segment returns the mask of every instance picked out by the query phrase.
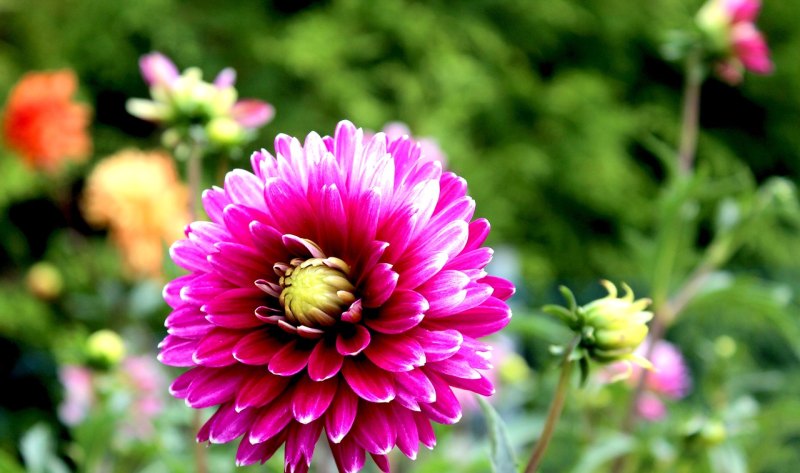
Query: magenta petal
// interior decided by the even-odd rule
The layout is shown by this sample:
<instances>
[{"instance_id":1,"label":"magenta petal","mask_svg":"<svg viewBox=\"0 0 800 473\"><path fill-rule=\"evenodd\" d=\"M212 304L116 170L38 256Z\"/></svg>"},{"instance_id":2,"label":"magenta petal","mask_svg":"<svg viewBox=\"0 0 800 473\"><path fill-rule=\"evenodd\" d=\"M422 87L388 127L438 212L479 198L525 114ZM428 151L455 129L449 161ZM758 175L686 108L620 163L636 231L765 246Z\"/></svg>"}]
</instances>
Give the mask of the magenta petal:
<instances>
[{"instance_id":1,"label":"magenta petal","mask_svg":"<svg viewBox=\"0 0 800 473\"><path fill-rule=\"evenodd\" d=\"M405 332L416 326L423 320L425 313L430 306L423 296L414 291L406 290L400 290L394 292L390 298L379 310L377 317L372 317L365 319L365 324L375 331L388 334Z\"/></svg>"},{"instance_id":2,"label":"magenta petal","mask_svg":"<svg viewBox=\"0 0 800 473\"><path fill-rule=\"evenodd\" d=\"M412 262L407 265L404 264L401 269L399 263L397 270L402 276L398 282L398 287L402 288L411 289L416 288L423 283L439 272L448 260L448 255L444 253L436 253L422 258L412 257Z\"/></svg>"},{"instance_id":3,"label":"magenta petal","mask_svg":"<svg viewBox=\"0 0 800 473\"><path fill-rule=\"evenodd\" d=\"M387 455L377 455L373 453L370 453L371 458L372 458L376 465L382 472L386 473L390 473L390 466L389 461Z\"/></svg>"},{"instance_id":4,"label":"magenta petal","mask_svg":"<svg viewBox=\"0 0 800 473\"><path fill-rule=\"evenodd\" d=\"M177 337L189 339L201 339L215 327L208 322L199 308L189 305L173 311L165 320L165 324L168 333Z\"/></svg>"},{"instance_id":5,"label":"magenta petal","mask_svg":"<svg viewBox=\"0 0 800 473\"><path fill-rule=\"evenodd\" d=\"M410 371L402 373L397 373L396 377L397 381L398 389L405 394L409 394L412 399L417 402L428 403L436 401L436 392L433 385L422 369L415 369Z\"/></svg>"},{"instance_id":6,"label":"magenta petal","mask_svg":"<svg viewBox=\"0 0 800 473\"><path fill-rule=\"evenodd\" d=\"M346 437L341 443L330 443L330 448L340 473L356 473L360 472L364 465L365 461L365 451L357 444L355 440L350 437Z\"/></svg>"},{"instance_id":7,"label":"magenta petal","mask_svg":"<svg viewBox=\"0 0 800 473\"><path fill-rule=\"evenodd\" d=\"M424 329L420 327L413 331L411 334L420 344L425 352L428 362L434 362L446 359L457 353L461 346L463 341L463 337L460 332L453 330L441 330L433 331Z\"/></svg>"},{"instance_id":8,"label":"magenta petal","mask_svg":"<svg viewBox=\"0 0 800 473\"><path fill-rule=\"evenodd\" d=\"M417 289L425 298L431 306L426 315L434 317L442 313L449 313L451 308L461 303L466 298L466 287L471 282L469 277L460 271L444 270L438 273Z\"/></svg>"},{"instance_id":9,"label":"magenta petal","mask_svg":"<svg viewBox=\"0 0 800 473\"><path fill-rule=\"evenodd\" d=\"M253 423L249 435L249 441L254 444L266 441L277 435L288 425L292 418L291 407L291 399L292 391L291 389L284 392L282 396L270 404L266 407L261 409L256 419Z\"/></svg>"},{"instance_id":10,"label":"magenta petal","mask_svg":"<svg viewBox=\"0 0 800 473\"><path fill-rule=\"evenodd\" d=\"M234 329L244 329L257 327L263 324L254 314L255 309L264 304L265 296L264 292L254 286L253 288L237 288L228 290L215 297L203 306L203 310L206 314L205 318L214 325Z\"/></svg>"},{"instance_id":11,"label":"magenta petal","mask_svg":"<svg viewBox=\"0 0 800 473\"><path fill-rule=\"evenodd\" d=\"M503 278L492 276L487 276L478 281L482 283L490 285L493 289L492 295L496 298L504 301L510 298L515 292L515 286L509 281Z\"/></svg>"},{"instance_id":12,"label":"magenta petal","mask_svg":"<svg viewBox=\"0 0 800 473\"><path fill-rule=\"evenodd\" d=\"M220 407L217 411L208 421L205 425L209 425L209 435L208 440L212 443L220 444L229 442L244 434L250 426L253 420L249 415L243 414L239 414L234 408L232 403L226 403Z\"/></svg>"},{"instance_id":13,"label":"magenta petal","mask_svg":"<svg viewBox=\"0 0 800 473\"><path fill-rule=\"evenodd\" d=\"M208 260L215 272L231 283L240 287L252 287L253 281L273 273L272 267L263 260L259 252L247 246L234 243L221 242L215 245L218 251L208 256Z\"/></svg>"},{"instance_id":14,"label":"magenta petal","mask_svg":"<svg viewBox=\"0 0 800 473\"><path fill-rule=\"evenodd\" d=\"M209 272L211 268L207 260L207 254L193 242L187 239L177 241L172 244L169 250L171 259L179 266L187 270L192 271Z\"/></svg>"},{"instance_id":15,"label":"magenta petal","mask_svg":"<svg viewBox=\"0 0 800 473\"><path fill-rule=\"evenodd\" d=\"M396 395L395 383L392 375L377 367L370 361L363 359L346 358L342 370L345 379L351 388L358 396L367 401L377 403L383 403L391 401Z\"/></svg>"},{"instance_id":16,"label":"magenta petal","mask_svg":"<svg viewBox=\"0 0 800 473\"><path fill-rule=\"evenodd\" d=\"M185 367L196 366L193 358L193 354L197 346L198 340L185 339L171 335L167 335L163 341L159 345L160 351L157 358L160 362L169 366L180 367Z\"/></svg>"},{"instance_id":17,"label":"magenta petal","mask_svg":"<svg viewBox=\"0 0 800 473\"><path fill-rule=\"evenodd\" d=\"M209 369L198 375L188 388L188 394L186 398L186 402L190 407L199 408L203 408L227 402L232 400L240 384L244 373L241 369L233 368L222 368L218 369Z\"/></svg>"},{"instance_id":18,"label":"magenta petal","mask_svg":"<svg viewBox=\"0 0 800 473\"><path fill-rule=\"evenodd\" d=\"M231 354L234 358L242 363L250 365L265 365L269 363L277 352L283 348L283 343L273 336L266 330L258 330L249 333L240 339L233 349Z\"/></svg>"},{"instance_id":19,"label":"magenta petal","mask_svg":"<svg viewBox=\"0 0 800 473\"><path fill-rule=\"evenodd\" d=\"M390 410L387 406L361 401L359 407L359 415L356 420L351 433L360 446L370 453L379 454L386 454L394 447L396 440L396 432L394 427L393 420L390 416Z\"/></svg>"},{"instance_id":20,"label":"magenta petal","mask_svg":"<svg viewBox=\"0 0 800 473\"><path fill-rule=\"evenodd\" d=\"M343 361L343 356L336 350L335 343L324 340L317 343L311 353L308 363L308 374L310 378L316 381L321 381L333 377L340 371Z\"/></svg>"},{"instance_id":21,"label":"magenta petal","mask_svg":"<svg viewBox=\"0 0 800 473\"><path fill-rule=\"evenodd\" d=\"M370 308L378 307L389 299L398 283L399 276L396 272L392 270L392 265L385 263L380 263L373 269L368 278L362 291L364 306Z\"/></svg>"},{"instance_id":22,"label":"magenta petal","mask_svg":"<svg viewBox=\"0 0 800 473\"><path fill-rule=\"evenodd\" d=\"M462 415L461 405L449 386L443 379L427 370L426 374L433 384L436 391L436 399L434 402L420 405L421 411L426 414L433 421L443 424L453 424L459 421Z\"/></svg>"},{"instance_id":23,"label":"magenta petal","mask_svg":"<svg viewBox=\"0 0 800 473\"><path fill-rule=\"evenodd\" d=\"M399 372L410 371L415 367L424 365L426 361L425 354L421 345L414 339L408 336L400 334L391 335L377 334L373 338L373 343L370 344L364 352L368 359L377 366L387 371L394 372Z\"/></svg>"},{"instance_id":24,"label":"magenta petal","mask_svg":"<svg viewBox=\"0 0 800 473\"><path fill-rule=\"evenodd\" d=\"M178 376L169 387L169 392L177 398L184 399L188 394L188 390L192 382L208 369L200 367L196 367L185 372Z\"/></svg>"},{"instance_id":25,"label":"magenta petal","mask_svg":"<svg viewBox=\"0 0 800 473\"><path fill-rule=\"evenodd\" d=\"M200 365L214 367L219 367L231 365L236 362L232 353L234 347L242 337L243 332L235 330L216 328L203 338L198 344L193 356L193 360Z\"/></svg>"},{"instance_id":26,"label":"magenta petal","mask_svg":"<svg viewBox=\"0 0 800 473\"><path fill-rule=\"evenodd\" d=\"M411 414L415 421L420 441L425 446L430 449L434 448L437 442L436 441L435 433L428 418L424 414L415 412Z\"/></svg>"},{"instance_id":27,"label":"magenta petal","mask_svg":"<svg viewBox=\"0 0 800 473\"><path fill-rule=\"evenodd\" d=\"M263 442L254 444L250 443L249 438L245 436L241 441L236 454L236 466L243 466L253 464L258 462L263 463L273 456L276 451L285 441L288 435L288 431L284 430L278 435Z\"/></svg>"},{"instance_id":28,"label":"magenta petal","mask_svg":"<svg viewBox=\"0 0 800 473\"><path fill-rule=\"evenodd\" d=\"M483 396L490 396L494 394L495 390L492 382L482 375L476 379L465 379L445 374L440 373L440 375L450 386L470 391Z\"/></svg>"},{"instance_id":29,"label":"magenta petal","mask_svg":"<svg viewBox=\"0 0 800 473\"><path fill-rule=\"evenodd\" d=\"M348 386L347 383L342 382L338 384L337 391L330 406L325 415L325 428L330 441L334 443L339 443L349 432L354 422L358 409L359 399Z\"/></svg>"},{"instance_id":30,"label":"magenta petal","mask_svg":"<svg viewBox=\"0 0 800 473\"><path fill-rule=\"evenodd\" d=\"M427 367L428 370L433 370L439 373L443 373L452 376L465 379L477 379L481 377L480 373L471 367L467 360L464 358L454 356L447 359L437 362L430 363Z\"/></svg>"},{"instance_id":31,"label":"magenta petal","mask_svg":"<svg viewBox=\"0 0 800 473\"><path fill-rule=\"evenodd\" d=\"M286 440L285 457L284 465L286 471L293 473L300 473L307 472L310 465L312 456L318 439L321 433L322 427L322 422L315 422L307 425L298 423L289 424L289 434Z\"/></svg>"},{"instance_id":32,"label":"magenta petal","mask_svg":"<svg viewBox=\"0 0 800 473\"><path fill-rule=\"evenodd\" d=\"M180 296L181 290L187 285L192 283L198 276L194 274L188 274L179 277L167 283L162 292L162 296L169 306L174 309L178 308L185 303Z\"/></svg>"},{"instance_id":33,"label":"magenta petal","mask_svg":"<svg viewBox=\"0 0 800 473\"><path fill-rule=\"evenodd\" d=\"M261 372L257 374L250 374L243 385L238 389L235 400L235 409L239 412L252 407L261 407L268 404L283 393L291 380L289 377L277 376L267 372Z\"/></svg>"},{"instance_id":34,"label":"magenta petal","mask_svg":"<svg viewBox=\"0 0 800 473\"><path fill-rule=\"evenodd\" d=\"M463 335L475 338L479 338L497 332L509 323L511 316L511 311L506 303L494 297L489 297L485 303L479 306L445 318L437 319L433 319L426 321L428 328L437 329L454 329L460 331Z\"/></svg>"},{"instance_id":35,"label":"magenta petal","mask_svg":"<svg viewBox=\"0 0 800 473\"><path fill-rule=\"evenodd\" d=\"M296 374L306 367L310 353L308 350L299 348L297 340L293 340L282 348L273 356L268 365L269 371L276 375L289 376Z\"/></svg>"},{"instance_id":36,"label":"magenta petal","mask_svg":"<svg viewBox=\"0 0 800 473\"><path fill-rule=\"evenodd\" d=\"M297 383L292 401L292 407L294 418L302 424L307 424L321 417L329 407L334 395L337 390L338 378L333 378L323 381L314 381L309 378L301 377L300 381Z\"/></svg>"},{"instance_id":37,"label":"magenta petal","mask_svg":"<svg viewBox=\"0 0 800 473\"><path fill-rule=\"evenodd\" d=\"M355 356L365 349L370 344L371 336L369 330L361 324L356 324L351 327L353 327L353 332L347 335L340 333L336 340L336 348L339 353L344 356Z\"/></svg>"},{"instance_id":38,"label":"magenta petal","mask_svg":"<svg viewBox=\"0 0 800 473\"><path fill-rule=\"evenodd\" d=\"M415 460L417 456L419 448L419 436L416 424L410 411L402 408L396 408L392 410L393 417L393 421L397 435L396 441L398 449L410 459Z\"/></svg>"}]
</instances>

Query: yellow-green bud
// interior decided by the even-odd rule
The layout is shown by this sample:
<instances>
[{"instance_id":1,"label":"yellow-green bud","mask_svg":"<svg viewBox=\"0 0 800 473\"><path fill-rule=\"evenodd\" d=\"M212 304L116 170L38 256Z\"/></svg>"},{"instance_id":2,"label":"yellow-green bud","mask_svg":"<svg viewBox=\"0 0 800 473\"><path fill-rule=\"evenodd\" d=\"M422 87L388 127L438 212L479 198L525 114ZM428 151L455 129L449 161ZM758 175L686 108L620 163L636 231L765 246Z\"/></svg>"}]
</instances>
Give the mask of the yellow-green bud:
<instances>
[{"instance_id":1,"label":"yellow-green bud","mask_svg":"<svg viewBox=\"0 0 800 473\"><path fill-rule=\"evenodd\" d=\"M703 34L714 51L718 53L726 51L730 48L730 17L725 8L722 1L716 0L711 0L704 5L698 12L695 19L696 23Z\"/></svg>"},{"instance_id":2,"label":"yellow-green bud","mask_svg":"<svg viewBox=\"0 0 800 473\"><path fill-rule=\"evenodd\" d=\"M114 331L104 329L96 332L89 336L86 343L86 352L89 363L104 368L110 367L119 363L125 355L125 348L124 343L120 336Z\"/></svg>"},{"instance_id":3,"label":"yellow-green bud","mask_svg":"<svg viewBox=\"0 0 800 473\"><path fill-rule=\"evenodd\" d=\"M29 291L38 298L45 300L51 300L57 298L61 293L63 289L63 279L59 270L52 264L45 262L40 262L33 265L28 271L26 278L26 283Z\"/></svg>"},{"instance_id":4,"label":"yellow-green bud","mask_svg":"<svg viewBox=\"0 0 800 473\"><path fill-rule=\"evenodd\" d=\"M634 352L645 339L648 333L647 322L652 319L653 314L645 310L650 303L649 299L634 300L634 294L630 287L623 284L625 294L621 297L617 297L617 288L608 281L601 281L602 285L606 288L609 294L604 298L593 301L580 309L582 315L584 336L581 345L588 350L591 356L598 361L607 362L626 360L645 361L635 357Z\"/></svg>"},{"instance_id":5,"label":"yellow-green bud","mask_svg":"<svg viewBox=\"0 0 800 473\"><path fill-rule=\"evenodd\" d=\"M245 130L241 125L231 118L227 117L218 117L211 120L206 127L207 136L210 142L222 146L234 146L240 144L245 139Z\"/></svg>"}]
</instances>

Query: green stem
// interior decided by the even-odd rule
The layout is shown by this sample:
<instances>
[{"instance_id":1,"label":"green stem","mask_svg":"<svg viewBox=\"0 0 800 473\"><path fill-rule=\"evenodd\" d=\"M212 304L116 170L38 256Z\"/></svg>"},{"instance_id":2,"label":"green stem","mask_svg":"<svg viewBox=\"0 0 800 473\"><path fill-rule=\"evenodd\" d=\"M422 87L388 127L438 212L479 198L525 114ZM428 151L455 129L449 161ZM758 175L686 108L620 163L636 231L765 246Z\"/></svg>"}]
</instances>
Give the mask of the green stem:
<instances>
[{"instance_id":1,"label":"green stem","mask_svg":"<svg viewBox=\"0 0 800 473\"><path fill-rule=\"evenodd\" d=\"M700 91L704 77L701 50L696 50L688 56L686 66L686 80L683 99L681 133L679 147L679 169L682 174L687 174L691 173L696 152L699 124L700 102Z\"/></svg>"},{"instance_id":2,"label":"green stem","mask_svg":"<svg viewBox=\"0 0 800 473\"><path fill-rule=\"evenodd\" d=\"M202 179L202 145L194 140L189 147L190 151L187 160L187 178L190 191L190 205L189 209L190 215L190 221L195 221L199 218L200 212L200 206Z\"/></svg>"},{"instance_id":3,"label":"green stem","mask_svg":"<svg viewBox=\"0 0 800 473\"><path fill-rule=\"evenodd\" d=\"M542 433L527 465L524 471L526 473L535 473L549 444L562 411L568 392L570 377L574 362L570 358L577 345L580 340L580 336L576 336L570 344L564 355L561 365L561 372L554 397L550 407Z\"/></svg>"}]
</instances>

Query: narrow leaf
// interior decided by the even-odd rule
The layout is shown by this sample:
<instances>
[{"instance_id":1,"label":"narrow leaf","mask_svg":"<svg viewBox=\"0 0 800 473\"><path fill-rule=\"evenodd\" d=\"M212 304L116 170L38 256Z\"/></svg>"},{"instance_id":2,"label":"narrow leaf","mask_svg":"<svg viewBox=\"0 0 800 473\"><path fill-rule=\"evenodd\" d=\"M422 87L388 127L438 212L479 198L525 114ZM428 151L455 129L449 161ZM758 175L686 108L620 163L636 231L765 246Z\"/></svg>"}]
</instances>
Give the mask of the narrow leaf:
<instances>
[{"instance_id":1,"label":"narrow leaf","mask_svg":"<svg viewBox=\"0 0 800 473\"><path fill-rule=\"evenodd\" d=\"M516 466L516 461L505 424L502 419L493 407L482 397L476 396L485 417L490 443L490 452L492 467L494 473L515 473L517 469Z\"/></svg>"}]
</instances>

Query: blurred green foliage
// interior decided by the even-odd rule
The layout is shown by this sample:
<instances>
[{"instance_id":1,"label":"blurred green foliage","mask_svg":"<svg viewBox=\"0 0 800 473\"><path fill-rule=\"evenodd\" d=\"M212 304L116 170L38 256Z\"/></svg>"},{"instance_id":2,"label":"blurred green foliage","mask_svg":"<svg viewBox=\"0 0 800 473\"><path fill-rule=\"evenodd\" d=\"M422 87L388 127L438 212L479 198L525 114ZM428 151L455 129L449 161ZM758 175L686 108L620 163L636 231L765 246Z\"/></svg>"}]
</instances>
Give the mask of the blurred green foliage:
<instances>
[{"instance_id":1,"label":"blurred green foliage","mask_svg":"<svg viewBox=\"0 0 800 473\"><path fill-rule=\"evenodd\" d=\"M660 50L668 32L689 26L700 1L553 0L435 1L388 0L272 1L89 0L0 0L0 103L20 76L28 70L71 68L80 76L82 99L94 106L94 161L57 178L42 177L22 167L8 150L0 150L0 336L23 347L3 365L4 373L17 373L27 350L46 349L57 362L81 362L80 344L91 331L108 326L122 333L138 351L153 351L167 309L159 299L159 283L126 280L113 247L83 222L76 205L83 176L92 163L125 146L158 147L156 128L126 114L125 99L148 95L137 66L138 56L158 49L182 67L200 66L208 79L228 65L237 69L240 95L270 101L277 109L276 119L262 131L255 146L271 149L271 140L279 131L301 137L313 129L327 135L343 117L373 131L394 120L406 121L415 135L435 137L449 157L449 167L467 178L480 215L493 222L492 244L512 247L521 272L516 318L510 329L535 369L549 367L547 344L563 341L559 327L529 306L555 301L559 282L571 284L582 301L601 293L593 282L602 277L628 281L644 294L665 277L667 291L677 290L701 259L706 246L734 234L736 249L724 271L716 271L668 335L686 352L697 386L686 404L675 405L669 423L641 428L637 440L609 429L622 418L627 392L614 390L615 403L592 407L569 405L545 466L548 471L598 472L620 453L637 452L637 466L672 471L734 471L745 460L748 471L791 472L800 462L800 422L796 397L800 384L800 326L797 294L800 289L800 213L793 187L800 177L800 61L799 3L766 0L759 24L768 37L777 71L770 77L748 76L739 89L710 78L703 90L697 179L680 189L671 188L670 167L678 131L683 66L663 60ZM511 438L524 457L552 393L551 373L544 370L540 381L497 410L511 420ZM30 410L0 410L3 426L0 442L0 471L18 471L18 434L42 420L52 422L56 394L32 416ZM27 268L43 259L57 266L65 278L65 291L55 301L43 301L26 292L23 281ZM141 471L186 471L186 413L160 431L156 456L174 447L174 455ZM726 423L730 441L698 453L681 435L681 427L700 414ZM444 453L424 454L413 471L442 471L454 463L454 452L475 439L461 432L443 435ZM464 471L487 471L488 448L461 462ZM668 274L656 276L665 241L675 244ZM714 341L723 335L736 341L735 353L726 358L715 351ZM59 383L43 361L39 377L55 392ZM598 430L580 430L602 411L610 424ZM35 429L22 442L53 442L47 430ZM232 451L213 460L221 472L232 468ZM72 440L89 445L96 441L85 428ZM664 234L675 218L683 222Z\"/></svg>"}]
</instances>

